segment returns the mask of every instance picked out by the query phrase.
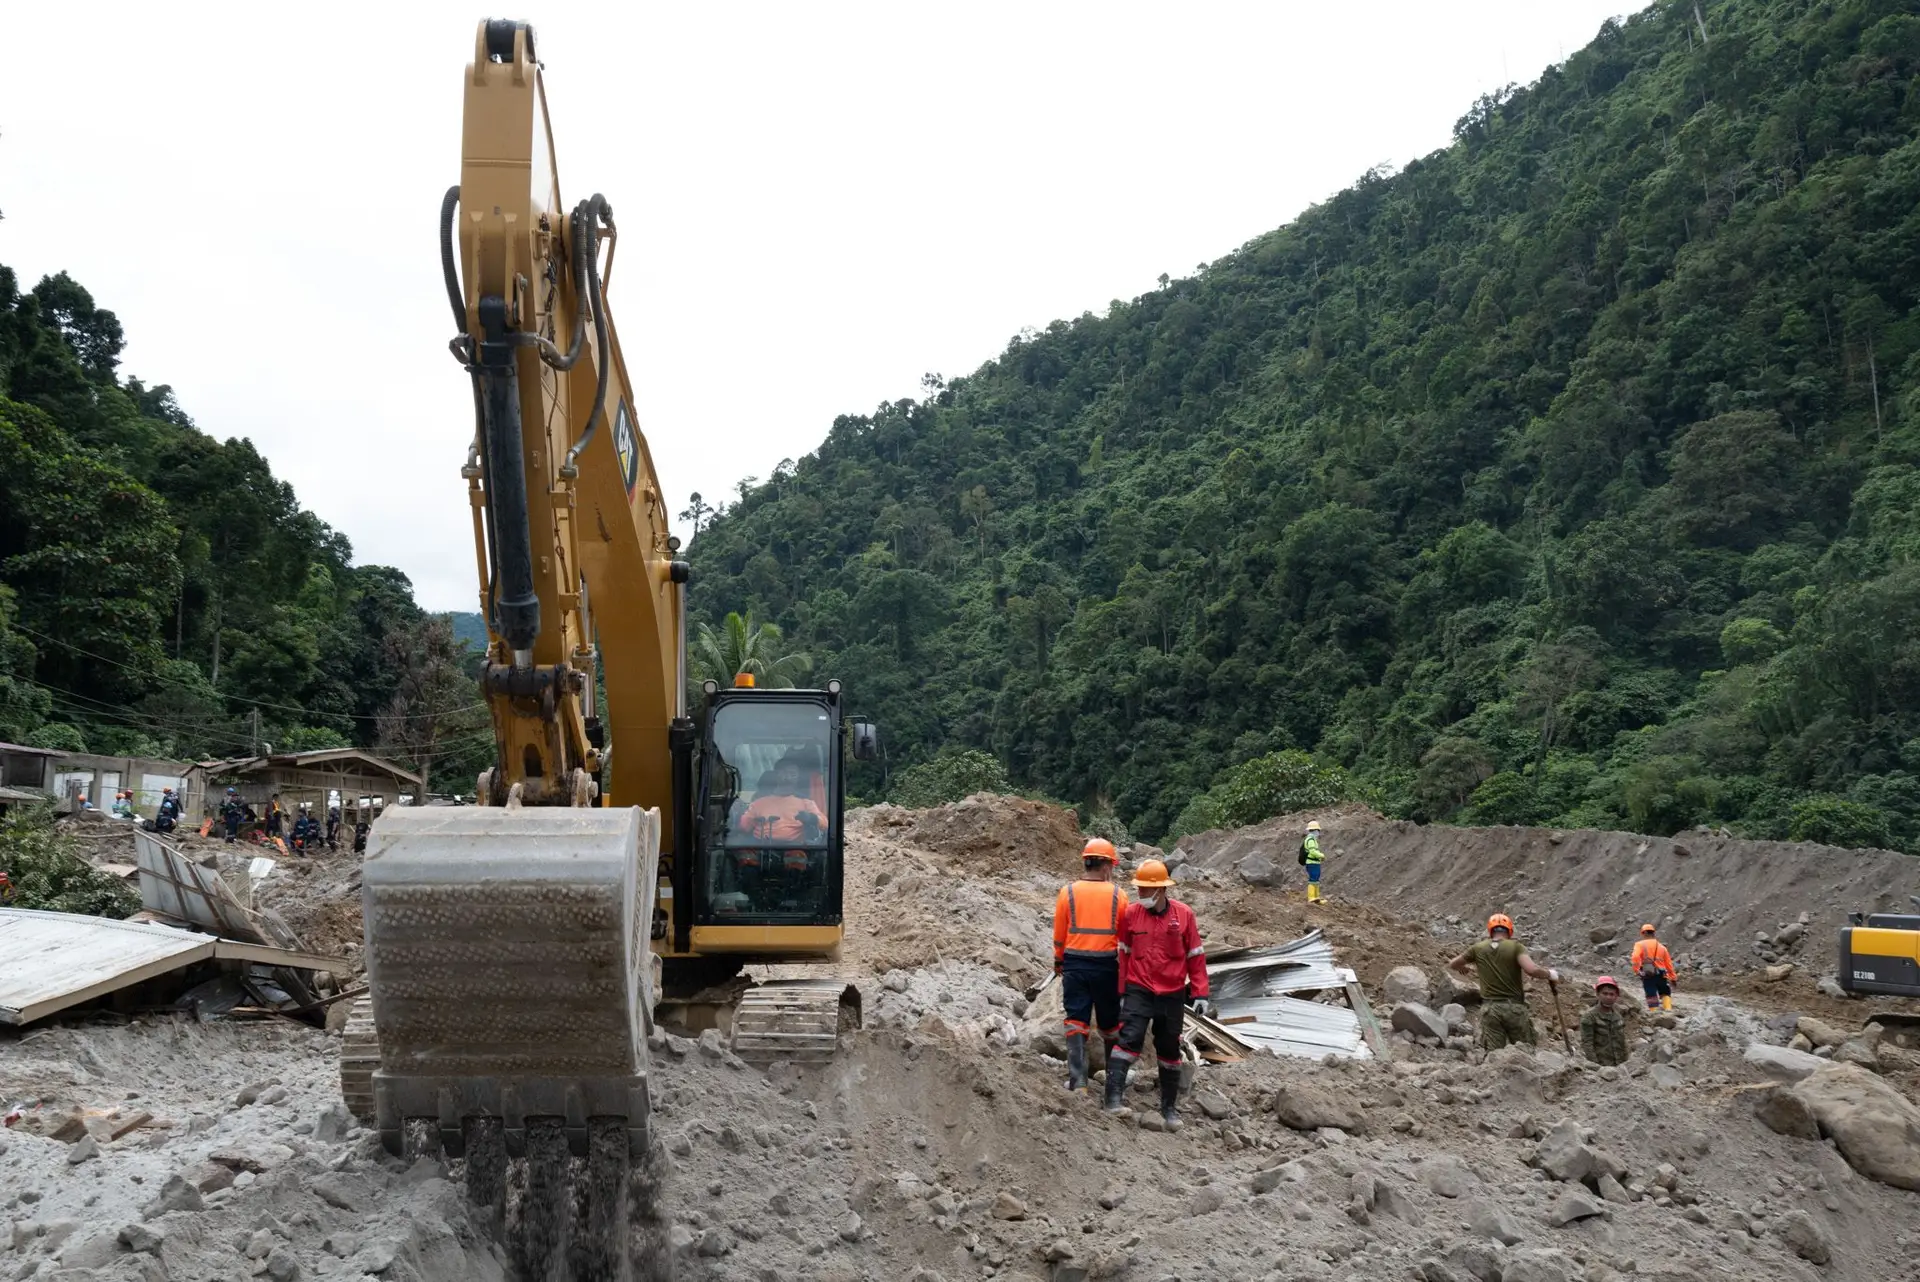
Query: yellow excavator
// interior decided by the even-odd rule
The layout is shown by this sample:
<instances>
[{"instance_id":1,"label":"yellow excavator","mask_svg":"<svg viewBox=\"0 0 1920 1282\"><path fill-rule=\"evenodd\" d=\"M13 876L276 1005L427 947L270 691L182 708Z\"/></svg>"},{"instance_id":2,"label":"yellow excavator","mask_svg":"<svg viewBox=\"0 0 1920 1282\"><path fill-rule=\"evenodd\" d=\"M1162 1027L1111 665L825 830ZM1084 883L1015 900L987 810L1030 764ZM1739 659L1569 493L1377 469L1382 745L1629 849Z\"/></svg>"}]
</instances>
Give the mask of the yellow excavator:
<instances>
[{"instance_id":1,"label":"yellow excavator","mask_svg":"<svg viewBox=\"0 0 1920 1282\"><path fill-rule=\"evenodd\" d=\"M634 405L606 294L617 238L612 208L600 194L564 208L533 27L517 21L481 22L465 78L461 179L440 208L440 256L457 334L450 347L471 380L477 428L466 462L481 600L491 639L482 681L496 743L495 763L476 782L478 805L392 808L373 825L361 876L369 999L349 1018L341 1082L350 1108L373 1121L392 1152L428 1146L465 1160L473 1200L500 1208L509 1161L528 1161L527 1240L559 1241L571 1214L560 1176L569 1157L589 1159L591 1185L618 1184L647 1143L647 1049L657 1004L725 993L733 1050L747 1059L830 1057L842 1029L858 1020L857 991L840 981L740 982L746 964L833 962L842 944L844 762L876 752L872 724L845 722L839 682L808 690L756 688L749 677L689 690L686 602L688 575Z\"/></svg>"}]
</instances>

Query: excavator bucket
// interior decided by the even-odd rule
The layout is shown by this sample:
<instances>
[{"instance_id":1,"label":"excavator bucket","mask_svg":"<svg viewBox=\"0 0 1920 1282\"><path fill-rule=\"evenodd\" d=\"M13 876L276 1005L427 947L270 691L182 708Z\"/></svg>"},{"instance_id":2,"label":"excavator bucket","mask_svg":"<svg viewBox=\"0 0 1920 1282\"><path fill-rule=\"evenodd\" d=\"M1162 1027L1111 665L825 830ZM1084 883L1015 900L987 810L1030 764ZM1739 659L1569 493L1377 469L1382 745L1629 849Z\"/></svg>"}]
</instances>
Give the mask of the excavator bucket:
<instances>
[{"instance_id":1,"label":"excavator bucket","mask_svg":"<svg viewBox=\"0 0 1920 1282\"><path fill-rule=\"evenodd\" d=\"M647 1044L653 1001L648 935L659 854L659 812L637 808L422 807L390 810L375 823L369 838L362 885L367 966L377 1057L370 1090L377 1127L388 1150L402 1153L409 1125L426 1124L448 1156L462 1157L479 1133L490 1168L512 1157L559 1144L581 1158L622 1130L628 1156L645 1152L648 1119Z\"/></svg>"}]
</instances>

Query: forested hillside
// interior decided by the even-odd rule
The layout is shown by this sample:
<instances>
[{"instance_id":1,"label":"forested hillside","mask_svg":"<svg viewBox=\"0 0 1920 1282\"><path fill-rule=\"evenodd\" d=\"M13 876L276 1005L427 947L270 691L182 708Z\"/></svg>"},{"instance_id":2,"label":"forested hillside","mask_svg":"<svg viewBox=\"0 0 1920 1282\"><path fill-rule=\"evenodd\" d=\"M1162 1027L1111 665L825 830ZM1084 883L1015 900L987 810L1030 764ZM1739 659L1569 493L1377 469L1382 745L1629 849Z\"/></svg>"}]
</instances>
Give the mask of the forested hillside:
<instances>
[{"instance_id":1,"label":"forested hillside","mask_svg":"<svg viewBox=\"0 0 1920 1282\"><path fill-rule=\"evenodd\" d=\"M0 265L0 739L78 750L192 759L246 754L259 742L280 751L352 744L378 748L440 776L470 779L491 748L474 683L446 618L423 614L403 573L389 567L353 565L348 541L306 510L248 439L216 440L197 430L167 388L119 378L122 326L64 273L22 293L13 271Z\"/></svg>"},{"instance_id":2,"label":"forested hillside","mask_svg":"<svg viewBox=\"0 0 1920 1282\"><path fill-rule=\"evenodd\" d=\"M1296 220L1147 295L1015 339L1000 358L911 400L836 420L820 449L743 490L693 541L694 599L704 618L747 607L774 621L883 728L890 771L959 747L990 750L1021 784L1117 817L1149 837L1212 821L1234 768L1287 748L1316 754L1319 778L1421 819L1631 826L1660 833L1709 822L1751 833L1920 849L1920 91L1920 17L1902 0L1679 0L1615 24L1536 83L1473 103L1449 147L1393 173L1375 171Z\"/></svg>"}]
</instances>

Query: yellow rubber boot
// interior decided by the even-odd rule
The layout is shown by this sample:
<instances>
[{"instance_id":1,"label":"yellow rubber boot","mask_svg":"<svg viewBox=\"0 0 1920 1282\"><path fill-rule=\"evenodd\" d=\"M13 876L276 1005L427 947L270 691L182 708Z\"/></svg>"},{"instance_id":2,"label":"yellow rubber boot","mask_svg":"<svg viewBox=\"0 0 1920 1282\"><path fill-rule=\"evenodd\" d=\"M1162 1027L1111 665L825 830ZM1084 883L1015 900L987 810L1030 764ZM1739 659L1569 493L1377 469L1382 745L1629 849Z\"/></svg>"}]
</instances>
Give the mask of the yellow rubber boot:
<instances>
[{"instance_id":1,"label":"yellow rubber boot","mask_svg":"<svg viewBox=\"0 0 1920 1282\"><path fill-rule=\"evenodd\" d=\"M1320 900L1319 888L1317 883L1309 883L1307 897L1309 903L1318 903Z\"/></svg>"},{"instance_id":2,"label":"yellow rubber boot","mask_svg":"<svg viewBox=\"0 0 1920 1282\"><path fill-rule=\"evenodd\" d=\"M1670 995L1663 995L1661 998L1661 1010L1670 1012L1673 1008L1673 1002Z\"/></svg>"}]
</instances>

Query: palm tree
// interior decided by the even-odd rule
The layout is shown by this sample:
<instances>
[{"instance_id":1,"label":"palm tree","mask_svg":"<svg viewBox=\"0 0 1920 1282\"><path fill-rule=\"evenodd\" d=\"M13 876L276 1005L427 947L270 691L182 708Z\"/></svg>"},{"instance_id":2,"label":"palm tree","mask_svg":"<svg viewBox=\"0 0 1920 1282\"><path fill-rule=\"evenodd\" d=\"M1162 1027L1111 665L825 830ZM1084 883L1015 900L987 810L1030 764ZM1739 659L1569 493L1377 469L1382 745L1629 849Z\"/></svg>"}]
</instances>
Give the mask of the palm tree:
<instances>
[{"instance_id":1,"label":"palm tree","mask_svg":"<svg viewBox=\"0 0 1920 1282\"><path fill-rule=\"evenodd\" d=\"M751 610L745 615L729 613L718 630L703 622L697 626L691 649L691 660L696 682L711 679L723 686L731 686L737 674L750 673L760 687L790 688L811 669L811 657L799 652L781 653L782 632L774 623L755 623Z\"/></svg>"}]
</instances>

